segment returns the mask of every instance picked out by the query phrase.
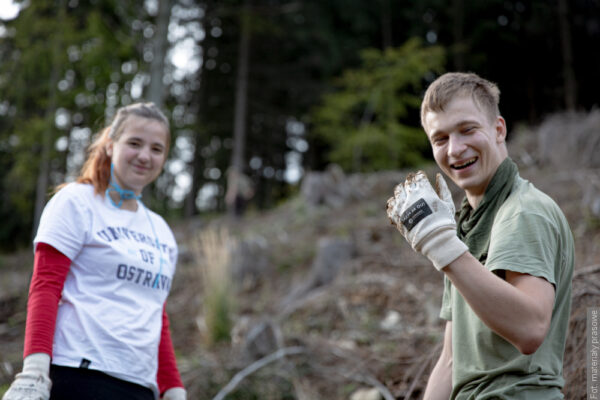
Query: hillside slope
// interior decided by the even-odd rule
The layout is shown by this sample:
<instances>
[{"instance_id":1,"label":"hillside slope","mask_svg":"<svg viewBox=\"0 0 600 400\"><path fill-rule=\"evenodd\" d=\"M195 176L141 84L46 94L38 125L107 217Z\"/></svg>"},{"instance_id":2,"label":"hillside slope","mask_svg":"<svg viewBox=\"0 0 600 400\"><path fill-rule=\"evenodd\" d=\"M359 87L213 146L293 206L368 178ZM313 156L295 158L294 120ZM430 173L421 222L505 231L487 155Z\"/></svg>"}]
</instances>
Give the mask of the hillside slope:
<instances>
[{"instance_id":1,"label":"hillside slope","mask_svg":"<svg viewBox=\"0 0 600 400\"><path fill-rule=\"evenodd\" d=\"M262 213L251 211L240 220L223 216L171 222L181 247L181 256L168 305L174 342L182 375L191 399L211 399L230 382L228 399L366 399L376 391L385 399L419 399L431 368L439 354L443 325L438 316L442 290L442 276L422 257L414 253L390 224L385 213L385 203L397 183L404 180L407 170L345 176L338 170L323 175L321 205L312 194L301 193L273 210ZM535 132L524 132L510 142L512 158L520 165L521 175L554 198L564 211L575 235L577 254L570 333L565 361L566 399L585 399L585 342L586 306L600 306L600 219L592 214L590 189L600 178L598 167L589 161L581 164L556 157L557 161L544 157ZM8 384L20 365L25 315L26 291L32 256L28 253L3 257L0 302L0 383ZM217 312L229 317L232 327L230 340L210 341L215 332L208 317L210 292L216 281L207 287L207 267L218 262L202 253L201 233L216 232L232 262L231 282L223 287L230 302ZM437 169L432 165L426 172L432 177ZM453 187L456 204L462 195Z\"/></svg>"}]
</instances>

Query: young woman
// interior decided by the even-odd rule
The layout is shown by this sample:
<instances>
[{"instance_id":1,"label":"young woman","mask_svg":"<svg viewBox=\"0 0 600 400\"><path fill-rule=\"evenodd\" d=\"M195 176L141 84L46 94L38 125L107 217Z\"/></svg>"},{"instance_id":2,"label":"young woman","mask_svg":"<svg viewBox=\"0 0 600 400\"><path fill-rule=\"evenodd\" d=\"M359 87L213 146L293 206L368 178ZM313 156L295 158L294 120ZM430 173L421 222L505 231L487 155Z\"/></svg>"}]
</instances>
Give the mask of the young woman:
<instances>
[{"instance_id":1,"label":"young woman","mask_svg":"<svg viewBox=\"0 0 600 400\"><path fill-rule=\"evenodd\" d=\"M112 123L101 132L91 146L88 158L76 183L61 185L44 210L34 242L35 250L34 271L30 287L25 337L23 369L4 396L3 400L30 399L103 399L152 400L156 399L185 400L186 394L176 364L165 306L176 264L177 246L170 228L160 216L147 209L140 199L143 188L154 181L162 170L169 148L170 135L168 119L153 103L138 103L119 109Z\"/></svg>"}]
</instances>

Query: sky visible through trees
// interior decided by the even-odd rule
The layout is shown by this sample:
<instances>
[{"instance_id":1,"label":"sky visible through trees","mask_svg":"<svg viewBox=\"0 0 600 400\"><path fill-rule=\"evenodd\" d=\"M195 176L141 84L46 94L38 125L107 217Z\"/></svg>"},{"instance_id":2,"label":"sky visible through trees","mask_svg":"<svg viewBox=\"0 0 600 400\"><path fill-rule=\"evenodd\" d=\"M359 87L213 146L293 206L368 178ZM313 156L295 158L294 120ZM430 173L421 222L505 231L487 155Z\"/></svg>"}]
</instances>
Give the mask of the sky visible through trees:
<instances>
[{"instance_id":1,"label":"sky visible through trees","mask_svg":"<svg viewBox=\"0 0 600 400\"><path fill-rule=\"evenodd\" d=\"M172 122L173 146L165 172L147 195L148 205L173 217L225 211L226 171L234 164L252 180L257 191L250 206L264 210L293 194L306 171L322 170L331 162L339 163L348 173L416 166L432 158L420 134L418 108L423 89L438 75L449 70L473 71L500 84L501 110L512 130L524 123L537 124L550 114L567 110L588 110L598 104L600 53L600 5L599 1L423 0L394 1L332 0L148 0L141 2L58 0L15 1L1 0L0 5L0 188L2 195L0 241L6 249L27 245L51 187L76 176L92 136L108 122L118 107L137 101L153 101L161 105Z\"/></svg>"}]
</instances>

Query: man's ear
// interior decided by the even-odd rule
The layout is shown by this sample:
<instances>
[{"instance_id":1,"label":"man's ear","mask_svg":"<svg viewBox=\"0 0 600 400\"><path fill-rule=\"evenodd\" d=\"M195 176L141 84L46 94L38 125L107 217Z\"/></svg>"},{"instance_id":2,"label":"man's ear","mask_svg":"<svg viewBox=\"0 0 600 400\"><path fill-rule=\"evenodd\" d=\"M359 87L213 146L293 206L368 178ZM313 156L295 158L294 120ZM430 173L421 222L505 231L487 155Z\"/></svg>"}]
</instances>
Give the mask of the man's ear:
<instances>
[{"instance_id":1,"label":"man's ear","mask_svg":"<svg viewBox=\"0 0 600 400\"><path fill-rule=\"evenodd\" d=\"M496 139L497 143L503 143L506 141L506 137L507 133L506 123L503 117L499 116L498 116L496 120L495 128L496 130Z\"/></svg>"}]
</instances>

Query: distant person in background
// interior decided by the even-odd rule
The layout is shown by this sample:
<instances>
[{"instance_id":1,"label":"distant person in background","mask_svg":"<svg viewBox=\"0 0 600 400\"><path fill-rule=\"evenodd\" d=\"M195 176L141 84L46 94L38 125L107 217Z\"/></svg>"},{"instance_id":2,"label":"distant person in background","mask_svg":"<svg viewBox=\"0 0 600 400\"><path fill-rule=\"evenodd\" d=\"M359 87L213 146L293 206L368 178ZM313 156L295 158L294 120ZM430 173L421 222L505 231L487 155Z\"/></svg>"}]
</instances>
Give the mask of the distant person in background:
<instances>
[{"instance_id":1,"label":"distant person in background","mask_svg":"<svg viewBox=\"0 0 600 400\"><path fill-rule=\"evenodd\" d=\"M554 201L519 176L517 166L508 156L506 144L506 124L499 112L499 91L496 85L474 74L448 73L433 82L425 94L421 109L421 120L439 167L466 195L458 214L458 229L452 197L442 176L438 174L435 191L423 172L409 175L406 181L396 187L393 197L388 200L387 212L392 222L416 251L428 257L435 268L444 274L445 287L440 315L446 322L442 353L429 378L424 399L469 399L554 400L563 398L563 360L571 303L571 283L574 265L574 242L566 218Z\"/></svg>"},{"instance_id":2,"label":"distant person in background","mask_svg":"<svg viewBox=\"0 0 600 400\"><path fill-rule=\"evenodd\" d=\"M252 182L248 176L234 167L230 167L227 172L227 190L225 198L227 207L230 213L236 217L242 217L250 200L254 194L254 190Z\"/></svg>"},{"instance_id":3,"label":"distant person in background","mask_svg":"<svg viewBox=\"0 0 600 400\"><path fill-rule=\"evenodd\" d=\"M120 400L152 400L156 399L185 400L186 394L176 364L165 305L175 271L178 251L174 235L162 217L146 208L141 199L142 189L157 178L163 167L169 150L170 134L168 119L153 103L139 103L120 108L111 122L91 145L89 154L76 183L62 184L44 209L37 234L34 240L35 252L34 270L29 291L24 347L23 368L3 397L4 400Z\"/></svg>"}]
</instances>

